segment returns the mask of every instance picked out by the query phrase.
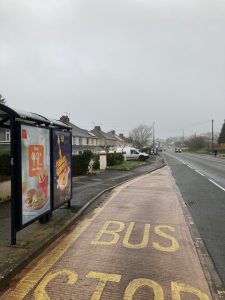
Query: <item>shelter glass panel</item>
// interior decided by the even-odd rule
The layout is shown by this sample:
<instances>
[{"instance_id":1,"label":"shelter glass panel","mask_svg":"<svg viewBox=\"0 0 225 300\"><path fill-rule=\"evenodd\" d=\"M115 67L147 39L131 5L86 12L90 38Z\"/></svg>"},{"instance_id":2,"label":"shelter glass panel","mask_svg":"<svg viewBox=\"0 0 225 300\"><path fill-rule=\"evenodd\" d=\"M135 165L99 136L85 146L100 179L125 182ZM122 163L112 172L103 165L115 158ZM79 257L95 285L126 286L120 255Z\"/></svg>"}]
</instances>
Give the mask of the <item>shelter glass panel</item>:
<instances>
[{"instance_id":1,"label":"shelter glass panel","mask_svg":"<svg viewBox=\"0 0 225 300\"><path fill-rule=\"evenodd\" d=\"M56 208L61 205L70 200L72 196L72 188L71 165L72 152L71 137L71 133L58 130L53 130L53 162L54 174L53 172L54 181L53 185L54 185L53 208Z\"/></svg>"},{"instance_id":2,"label":"shelter glass panel","mask_svg":"<svg viewBox=\"0 0 225 300\"><path fill-rule=\"evenodd\" d=\"M41 128L25 125L21 125L21 152L22 174L22 225L23 225L37 218L50 210L50 140L50 133L49 129Z\"/></svg>"}]
</instances>

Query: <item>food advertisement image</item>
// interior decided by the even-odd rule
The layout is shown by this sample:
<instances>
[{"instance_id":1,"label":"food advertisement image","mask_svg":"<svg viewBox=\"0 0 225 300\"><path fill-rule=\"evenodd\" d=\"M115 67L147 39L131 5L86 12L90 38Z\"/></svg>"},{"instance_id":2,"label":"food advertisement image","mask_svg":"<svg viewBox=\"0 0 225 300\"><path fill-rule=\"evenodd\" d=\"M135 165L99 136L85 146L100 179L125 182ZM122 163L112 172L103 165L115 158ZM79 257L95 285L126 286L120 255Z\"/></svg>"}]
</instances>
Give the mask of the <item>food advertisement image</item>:
<instances>
[{"instance_id":1,"label":"food advertisement image","mask_svg":"<svg viewBox=\"0 0 225 300\"><path fill-rule=\"evenodd\" d=\"M54 175L54 188L53 207L55 208L70 200L71 198L71 150L72 152L71 144L71 134L68 132L58 131L60 130L53 130L53 153Z\"/></svg>"},{"instance_id":2,"label":"food advertisement image","mask_svg":"<svg viewBox=\"0 0 225 300\"><path fill-rule=\"evenodd\" d=\"M21 125L21 147L22 179L22 223L23 225L35 219L44 213L50 210L50 143L49 130L43 128L39 128L25 125Z\"/></svg>"}]
</instances>

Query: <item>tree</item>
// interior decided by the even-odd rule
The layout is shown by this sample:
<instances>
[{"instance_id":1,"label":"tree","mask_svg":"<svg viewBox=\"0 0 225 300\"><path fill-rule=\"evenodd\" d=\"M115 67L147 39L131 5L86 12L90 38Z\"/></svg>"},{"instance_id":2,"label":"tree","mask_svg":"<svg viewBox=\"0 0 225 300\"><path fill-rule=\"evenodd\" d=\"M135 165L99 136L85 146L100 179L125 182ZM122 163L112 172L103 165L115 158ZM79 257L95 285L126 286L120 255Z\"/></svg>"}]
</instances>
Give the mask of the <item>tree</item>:
<instances>
[{"instance_id":1,"label":"tree","mask_svg":"<svg viewBox=\"0 0 225 300\"><path fill-rule=\"evenodd\" d=\"M207 142L205 138L205 137L200 136L198 137L192 137L186 141L185 142L185 143L188 147L190 150L199 150L203 149L207 146Z\"/></svg>"},{"instance_id":2,"label":"tree","mask_svg":"<svg viewBox=\"0 0 225 300\"><path fill-rule=\"evenodd\" d=\"M5 97L4 99L0 93L0 104L6 105L6 102Z\"/></svg>"},{"instance_id":3,"label":"tree","mask_svg":"<svg viewBox=\"0 0 225 300\"><path fill-rule=\"evenodd\" d=\"M218 142L219 144L224 143L225 143L225 121L224 123L221 130L218 140Z\"/></svg>"},{"instance_id":4,"label":"tree","mask_svg":"<svg viewBox=\"0 0 225 300\"><path fill-rule=\"evenodd\" d=\"M134 146L138 148L139 149L143 149L146 145L147 147L149 143L152 136L152 127L145 124L140 124L139 126L133 129L130 133L130 137L133 141Z\"/></svg>"}]
</instances>

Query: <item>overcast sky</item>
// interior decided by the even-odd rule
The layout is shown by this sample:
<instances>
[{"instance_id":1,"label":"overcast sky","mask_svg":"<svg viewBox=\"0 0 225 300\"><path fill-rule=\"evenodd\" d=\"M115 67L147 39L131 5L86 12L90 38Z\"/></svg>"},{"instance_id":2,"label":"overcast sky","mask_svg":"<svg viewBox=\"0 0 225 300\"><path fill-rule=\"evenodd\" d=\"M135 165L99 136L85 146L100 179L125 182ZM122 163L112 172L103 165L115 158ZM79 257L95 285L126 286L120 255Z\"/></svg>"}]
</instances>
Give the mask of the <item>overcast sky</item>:
<instances>
[{"instance_id":1,"label":"overcast sky","mask_svg":"<svg viewBox=\"0 0 225 300\"><path fill-rule=\"evenodd\" d=\"M155 121L156 137L181 136L184 128L185 135L209 131L211 130L211 119L215 119L215 130L220 131L225 117L225 0L219 0L14 0L0 0L0 92L6 99L9 106L38 113L57 119L66 111L70 114L71 121L81 128L92 129L94 125L101 125L104 131L115 130L126 134L141 123L151 125Z\"/></svg>"}]
</instances>

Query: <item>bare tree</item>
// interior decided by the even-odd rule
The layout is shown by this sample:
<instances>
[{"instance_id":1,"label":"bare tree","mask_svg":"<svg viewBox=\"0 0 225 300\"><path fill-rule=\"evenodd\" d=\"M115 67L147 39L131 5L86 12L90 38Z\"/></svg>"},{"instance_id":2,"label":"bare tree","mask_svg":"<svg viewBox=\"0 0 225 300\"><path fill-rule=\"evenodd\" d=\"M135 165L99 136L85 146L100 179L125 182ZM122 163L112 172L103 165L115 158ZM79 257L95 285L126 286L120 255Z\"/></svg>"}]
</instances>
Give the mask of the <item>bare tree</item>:
<instances>
[{"instance_id":1,"label":"bare tree","mask_svg":"<svg viewBox=\"0 0 225 300\"><path fill-rule=\"evenodd\" d=\"M138 149L142 149L150 143L150 140L152 136L152 127L145 124L140 124L139 126L133 129L130 133L130 138L133 140L134 146L138 148Z\"/></svg>"},{"instance_id":2,"label":"bare tree","mask_svg":"<svg viewBox=\"0 0 225 300\"><path fill-rule=\"evenodd\" d=\"M203 149L207 147L207 141L206 137L202 136L194 136L196 137L192 137L185 141L185 143L188 147L191 150L196 151L194 150L199 150Z\"/></svg>"},{"instance_id":3,"label":"bare tree","mask_svg":"<svg viewBox=\"0 0 225 300\"><path fill-rule=\"evenodd\" d=\"M6 105L6 102L5 97L4 99L0 93L0 104Z\"/></svg>"}]
</instances>

